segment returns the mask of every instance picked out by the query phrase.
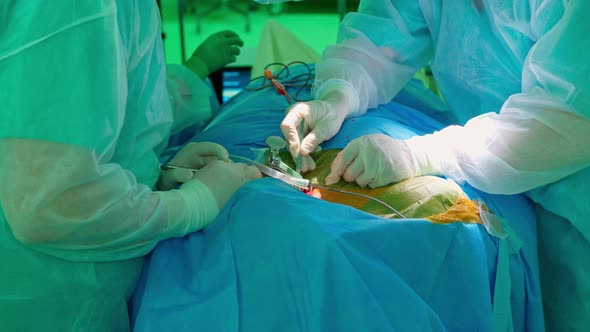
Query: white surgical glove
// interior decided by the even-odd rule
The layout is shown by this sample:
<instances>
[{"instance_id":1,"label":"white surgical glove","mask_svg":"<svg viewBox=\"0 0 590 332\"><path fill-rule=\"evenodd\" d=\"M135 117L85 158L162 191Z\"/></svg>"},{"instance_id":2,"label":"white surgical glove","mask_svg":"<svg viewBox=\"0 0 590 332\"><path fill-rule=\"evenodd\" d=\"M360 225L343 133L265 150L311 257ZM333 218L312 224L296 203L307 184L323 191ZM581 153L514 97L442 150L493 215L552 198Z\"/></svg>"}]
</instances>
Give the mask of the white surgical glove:
<instances>
[{"instance_id":1,"label":"white surgical glove","mask_svg":"<svg viewBox=\"0 0 590 332\"><path fill-rule=\"evenodd\" d=\"M217 201L218 208L222 208L238 188L247 182L253 179L260 178L262 173L254 166L249 166L243 163L235 163L232 161L226 161L216 160L211 162L197 172L194 177L207 186ZM185 186L183 185L181 189Z\"/></svg>"},{"instance_id":2,"label":"white surgical glove","mask_svg":"<svg viewBox=\"0 0 590 332\"><path fill-rule=\"evenodd\" d=\"M189 169L173 169L161 171L157 186L158 190L169 190L177 187L181 184L193 179L193 173L190 169L199 169L215 160L229 161L229 155L226 149L222 146L218 144L210 142L198 142L196 143L190 143L185 146L170 160L168 164L176 166L188 168Z\"/></svg>"},{"instance_id":3,"label":"white surgical glove","mask_svg":"<svg viewBox=\"0 0 590 332\"><path fill-rule=\"evenodd\" d=\"M200 230L210 224L215 218L217 214L238 188L250 180L261 177L261 173L256 167L230 161L214 160L203 167L195 174L193 178L181 185L179 189L162 192L157 192L170 210L175 223L163 232L169 237L176 237Z\"/></svg>"},{"instance_id":4,"label":"white surgical glove","mask_svg":"<svg viewBox=\"0 0 590 332\"><path fill-rule=\"evenodd\" d=\"M355 182L362 187L368 186L374 188L401 181L412 177L424 175L441 175L443 168L443 163L446 152L428 154L424 148L424 137L415 137L408 140L401 141L382 134L373 134L358 138L350 142L337 156L331 166L331 170L326 179L326 185L334 184L339 181L341 177L348 182Z\"/></svg>"},{"instance_id":5,"label":"white surgical glove","mask_svg":"<svg viewBox=\"0 0 590 332\"><path fill-rule=\"evenodd\" d=\"M186 61L185 65L197 74L201 79L235 61L240 53L240 47L243 46L243 42L237 34L232 31L226 30L210 35L204 42L199 45L190 58Z\"/></svg>"},{"instance_id":6,"label":"white surgical glove","mask_svg":"<svg viewBox=\"0 0 590 332\"><path fill-rule=\"evenodd\" d=\"M281 130L288 143L289 151L295 160L301 152L302 158L301 170L304 172L315 169L315 161L308 155L317 149L320 144L336 135L345 119L357 108L355 94L350 85L344 81L338 80L333 80L323 85L321 90L317 92L318 99L307 102L296 103L287 109L287 113L281 124ZM304 122L304 137L301 143L299 138L300 134L299 129L302 119Z\"/></svg>"}]
</instances>

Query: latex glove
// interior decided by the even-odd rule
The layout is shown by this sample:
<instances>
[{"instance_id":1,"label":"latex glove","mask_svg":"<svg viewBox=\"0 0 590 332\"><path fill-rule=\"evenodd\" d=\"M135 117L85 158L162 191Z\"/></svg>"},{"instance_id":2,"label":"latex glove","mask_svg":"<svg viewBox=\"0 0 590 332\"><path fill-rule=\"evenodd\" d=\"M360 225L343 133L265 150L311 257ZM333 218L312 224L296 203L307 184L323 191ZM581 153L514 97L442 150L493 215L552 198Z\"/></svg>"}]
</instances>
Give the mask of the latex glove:
<instances>
[{"instance_id":1,"label":"latex glove","mask_svg":"<svg viewBox=\"0 0 590 332\"><path fill-rule=\"evenodd\" d=\"M210 142L198 142L196 143L190 143L183 147L168 163L175 166L184 167L197 170L205 166L215 160L229 161L229 155L226 149L222 146L218 144ZM173 189L193 178L193 172L188 169L172 169L161 171L157 186L158 190L168 190Z\"/></svg>"},{"instance_id":2,"label":"latex glove","mask_svg":"<svg viewBox=\"0 0 590 332\"><path fill-rule=\"evenodd\" d=\"M300 152L302 156L302 161L301 168L302 172L310 171L315 169L315 163L309 155L313 151L317 150L320 144L336 135L340 129L343 122L352 112L355 107L352 89L348 84L340 84L328 85L324 85L329 88L323 89L319 95L319 99L306 102L297 103L291 106L287 109L287 113L280 126L283 134L288 144L289 151L295 161ZM300 142L299 127L302 120L304 121L304 139Z\"/></svg>"},{"instance_id":3,"label":"latex glove","mask_svg":"<svg viewBox=\"0 0 590 332\"><path fill-rule=\"evenodd\" d=\"M407 140L401 141L382 134L373 134L358 138L352 141L340 152L332 163L330 172L325 180L327 185L334 184L342 178L348 182L355 182L362 187L368 186L374 188L401 181L412 177L424 175L442 175L442 160L430 158L423 147L423 137L418 137Z\"/></svg>"},{"instance_id":4,"label":"latex glove","mask_svg":"<svg viewBox=\"0 0 590 332\"><path fill-rule=\"evenodd\" d=\"M182 184L177 190L159 191L158 193L167 206L174 221L164 232L164 237L179 237L204 228L212 222L220 210L239 187L250 180L261 177L260 171L256 167L230 161L215 160L210 162L195 173L193 178Z\"/></svg>"},{"instance_id":5,"label":"latex glove","mask_svg":"<svg viewBox=\"0 0 590 332\"><path fill-rule=\"evenodd\" d=\"M236 61L237 57L240 53L240 47L243 46L243 42L237 34L233 31L225 30L211 35L202 43L196 49L185 65L194 72L202 79L206 78L210 74Z\"/></svg>"},{"instance_id":6,"label":"latex glove","mask_svg":"<svg viewBox=\"0 0 590 332\"><path fill-rule=\"evenodd\" d=\"M235 163L232 161L225 161L215 160L208 164L197 172L193 177L206 185L214 196L220 210L239 187L250 180L261 177L260 171L254 166L248 166L243 163Z\"/></svg>"}]
</instances>

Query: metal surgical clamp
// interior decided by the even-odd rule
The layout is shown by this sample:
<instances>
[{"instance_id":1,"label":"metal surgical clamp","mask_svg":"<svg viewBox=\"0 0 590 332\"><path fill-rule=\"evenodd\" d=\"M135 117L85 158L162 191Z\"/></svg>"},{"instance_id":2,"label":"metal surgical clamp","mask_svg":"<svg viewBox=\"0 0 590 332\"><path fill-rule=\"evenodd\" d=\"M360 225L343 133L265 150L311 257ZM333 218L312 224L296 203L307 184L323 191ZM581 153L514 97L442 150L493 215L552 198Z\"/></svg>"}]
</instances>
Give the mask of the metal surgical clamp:
<instances>
[{"instance_id":1,"label":"metal surgical clamp","mask_svg":"<svg viewBox=\"0 0 590 332\"><path fill-rule=\"evenodd\" d=\"M282 161L279 154L281 149L282 149L287 145L284 139L278 136L268 136L265 142L269 148L270 155L269 158L269 165L270 167L294 177L302 178L299 172L295 171Z\"/></svg>"}]
</instances>

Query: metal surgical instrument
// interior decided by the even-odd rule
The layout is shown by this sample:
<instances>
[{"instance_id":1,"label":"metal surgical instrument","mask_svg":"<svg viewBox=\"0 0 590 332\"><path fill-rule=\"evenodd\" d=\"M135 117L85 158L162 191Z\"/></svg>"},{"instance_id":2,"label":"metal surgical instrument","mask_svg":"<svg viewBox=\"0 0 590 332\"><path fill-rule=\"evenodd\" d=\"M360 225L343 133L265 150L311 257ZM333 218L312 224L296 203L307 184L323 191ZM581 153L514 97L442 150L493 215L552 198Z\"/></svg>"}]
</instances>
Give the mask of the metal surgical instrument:
<instances>
[{"instance_id":1,"label":"metal surgical instrument","mask_svg":"<svg viewBox=\"0 0 590 332\"><path fill-rule=\"evenodd\" d=\"M303 178L294 177L276 170L265 165L241 156L234 155L230 155L230 159L231 159L237 162L241 162L258 168L260 172L266 175L280 180L305 192L311 191L314 187L325 190L351 195L362 197L376 202L388 208L395 214L403 219L407 219L403 214L388 204L376 198L366 195L358 193L319 185L320 184L312 184L311 181Z\"/></svg>"},{"instance_id":2,"label":"metal surgical instrument","mask_svg":"<svg viewBox=\"0 0 590 332\"><path fill-rule=\"evenodd\" d=\"M260 172L266 175L280 180L290 185L298 188L302 190L308 190L311 188L311 184L310 180L302 178L295 177L278 171L265 165L241 156L234 155L230 155L230 159L235 161L244 163L248 165L254 166L260 170Z\"/></svg>"},{"instance_id":3,"label":"metal surgical instrument","mask_svg":"<svg viewBox=\"0 0 590 332\"><path fill-rule=\"evenodd\" d=\"M270 81L275 90L279 95L283 95L289 104L289 105L293 105L293 100L287 91L283 84L276 80L273 74L270 70L266 69L265 68L264 73L265 78ZM304 131L305 127L303 118L301 119L299 131L299 143L301 144L304 135ZM301 158L302 160L301 152L299 152L296 161L296 173L301 174Z\"/></svg>"},{"instance_id":4,"label":"metal surgical instrument","mask_svg":"<svg viewBox=\"0 0 590 332\"><path fill-rule=\"evenodd\" d=\"M177 166L169 164L164 164L159 167L163 170L181 169L186 169L192 171L193 173L197 173L198 171L199 170L185 167Z\"/></svg>"},{"instance_id":5,"label":"metal surgical instrument","mask_svg":"<svg viewBox=\"0 0 590 332\"><path fill-rule=\"evenodd\" d=\"M294 177L303 178L300 174L291 168L285 163L281 159L280 154L280 150L286 146L286 143L284 139L278 136L268 136L265 142L269 148L270 155L269 158L269 166L281 172L285 173Z\"/></svg>"}]
</instances>

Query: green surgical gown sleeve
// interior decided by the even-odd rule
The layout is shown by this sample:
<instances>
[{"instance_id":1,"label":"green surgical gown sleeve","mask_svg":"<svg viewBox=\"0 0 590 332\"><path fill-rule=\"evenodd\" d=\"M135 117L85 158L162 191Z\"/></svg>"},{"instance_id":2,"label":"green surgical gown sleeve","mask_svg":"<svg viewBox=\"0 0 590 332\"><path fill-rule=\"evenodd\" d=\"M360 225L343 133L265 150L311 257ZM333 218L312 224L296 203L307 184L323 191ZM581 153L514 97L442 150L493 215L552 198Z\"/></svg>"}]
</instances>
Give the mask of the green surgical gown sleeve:
<instances>
[{"instance_id":1,"label":"green surgical gown sleeve","mask_svg":"<svg viewBox=\"0 0 590 332\"><path fill-rule=\"evenodd\" d=\"M36 250L73 261L109 261L129 259L146 254L161 240L172 237L180 237L194 230L191 225L195 216L212 222L218 210L213 196L204 184L195 189L195 195L188 197L178 191L158 192L151 191L159 173L158 151L167 140L172 123L170 97L166 91L166 73L160 34L159 16L155 5L133 7L127 2L101 1L62 3L36 1L9 3L0 5L0 20L7 29L0 30L0 88L2 108L0 118L0 199L5 220L16 238ZM122 6L126 6L130 15L121 14Z\"/></svg>"},{"instance_id":2,"label":"green surgical gown sleeve","mask_svg":"<svg viewBox=\"0 0 590 332\"><path fill-rule=\"evenodd\" d=\"M213 106L210 101L214 93L211 87L205 81L200 79L198 76L183 65L172 64L167 66L167 90L169 94L172 108L174 121L171 134L175 134L192 125L206 122L211 119L213 112Z\"/></svg>"}]
</instances>

